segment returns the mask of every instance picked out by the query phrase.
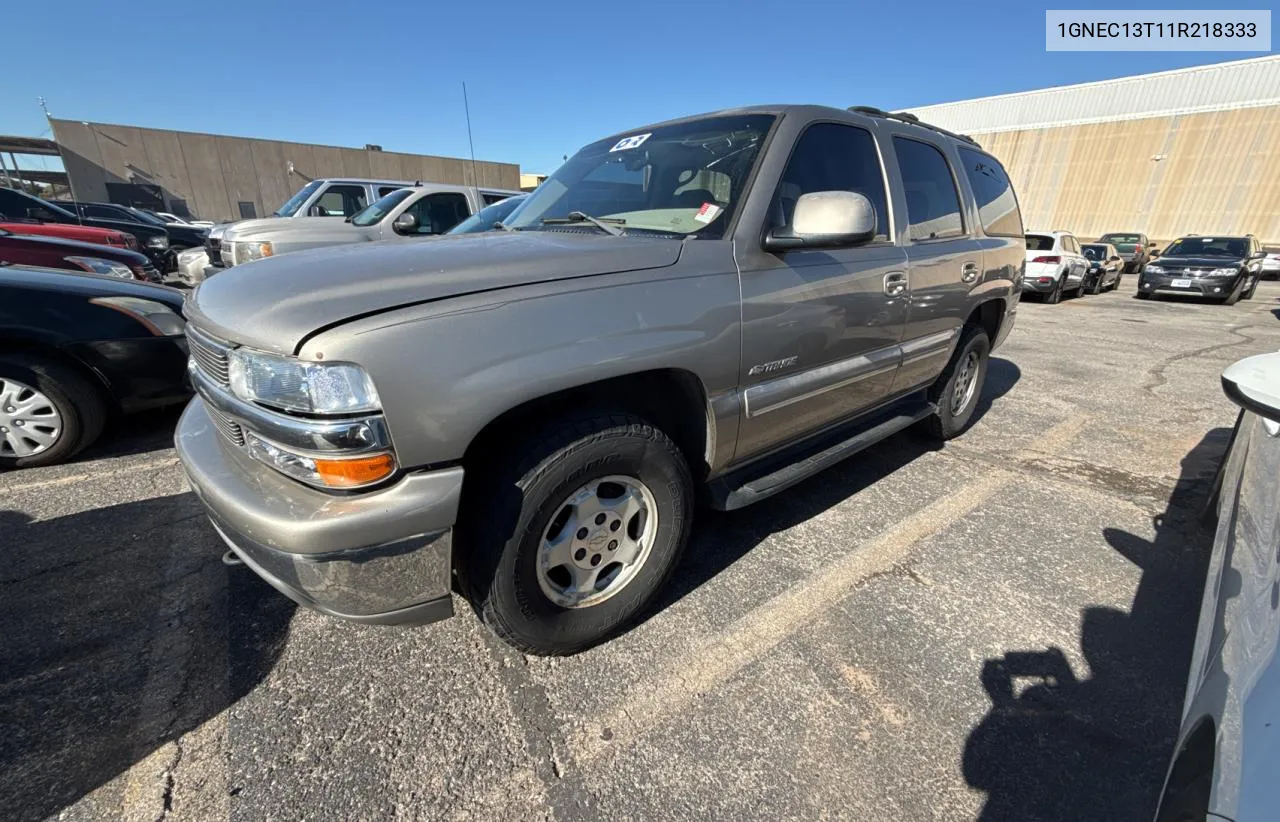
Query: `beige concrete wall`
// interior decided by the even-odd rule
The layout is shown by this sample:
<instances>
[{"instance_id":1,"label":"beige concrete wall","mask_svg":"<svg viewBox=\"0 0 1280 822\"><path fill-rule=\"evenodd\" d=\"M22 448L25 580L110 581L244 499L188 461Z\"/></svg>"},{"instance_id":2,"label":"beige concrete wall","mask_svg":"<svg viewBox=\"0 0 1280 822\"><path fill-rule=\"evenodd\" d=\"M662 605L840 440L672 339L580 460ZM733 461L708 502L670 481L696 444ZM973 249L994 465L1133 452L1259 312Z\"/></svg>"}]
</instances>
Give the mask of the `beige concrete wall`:
<instances>
[{"instance_id":1,"label":"beige concrete wall","mask_svg":"<svg viewBox=\"0 0 1280 822\"><path fill-rule=\"evenodd\" d=\"M1089 239L1110 231L1142 231L1162 245L1183 234L1255 234L1266 245L1280 246L1280 106L972 135L1004 164L1015 184L1027 228L1068 230Z\"/></svg>"},{"instance_id":2,"label":"beige concrete wall","mask_svg":"<svg viewBox=\"0 0 1280 822\"><path fill-rule=\"evenodd\" d=\"M350 176L492 186L514 190L520 187L520 170L515 164L480 161L473 163L463 159L315 145L53 119L51 124L77 199L108 201L106 182L130 182L159 185L167 198L183 198L193 215L214 220L239 219L238 202L252 201L259 216L269 214L307 181L287 171L290 161L298 172L308 178Z\"/></svg>"}]
</instances>

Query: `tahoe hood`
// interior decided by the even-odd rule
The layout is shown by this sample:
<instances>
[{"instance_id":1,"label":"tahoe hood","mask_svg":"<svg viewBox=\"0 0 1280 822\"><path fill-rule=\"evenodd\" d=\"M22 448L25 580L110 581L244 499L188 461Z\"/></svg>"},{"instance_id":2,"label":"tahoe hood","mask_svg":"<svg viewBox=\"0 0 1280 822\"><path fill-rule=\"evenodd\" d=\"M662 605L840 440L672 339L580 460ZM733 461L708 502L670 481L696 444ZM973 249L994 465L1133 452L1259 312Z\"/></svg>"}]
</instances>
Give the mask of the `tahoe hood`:
<instances>
[{"instance_id":1,"label":"tahoe hood","mask_svg":"<svg viewBox=\"0 0 1280 822\"><path fill-rule=\"evenodd\" d=\"M682 241L666 237L628 236L530 230L449 236L422 243L390 242L329 247L268 258L229 268L204 281L192 294L187 315L201 329L227 341L290 355L310 333L347 320L405 306L470 293L519 285L670 266L678 260Z\"/></svg>"}]
</instances>

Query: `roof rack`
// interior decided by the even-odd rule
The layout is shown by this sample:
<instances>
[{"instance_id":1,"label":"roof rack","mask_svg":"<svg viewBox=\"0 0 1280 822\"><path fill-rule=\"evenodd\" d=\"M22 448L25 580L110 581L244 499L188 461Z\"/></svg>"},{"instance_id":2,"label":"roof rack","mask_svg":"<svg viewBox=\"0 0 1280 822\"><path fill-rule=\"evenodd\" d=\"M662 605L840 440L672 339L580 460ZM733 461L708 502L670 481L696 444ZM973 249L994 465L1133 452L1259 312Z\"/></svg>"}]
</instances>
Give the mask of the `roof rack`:
<instances>
[{"instance_id":1,"label":"roof rack","mask_svg":"<svg viewBox=\"0 0 1280 822\"><path fill-rule=\"evenodd\" d=\"M949 131L940 127L921 121L917 116L908 112L889 112L872 106L850 106L847 110L851 112L858 113L874 117L881 117L923 127L981 148L980 144L970 136Z\"/></svg>"}]
</instances>

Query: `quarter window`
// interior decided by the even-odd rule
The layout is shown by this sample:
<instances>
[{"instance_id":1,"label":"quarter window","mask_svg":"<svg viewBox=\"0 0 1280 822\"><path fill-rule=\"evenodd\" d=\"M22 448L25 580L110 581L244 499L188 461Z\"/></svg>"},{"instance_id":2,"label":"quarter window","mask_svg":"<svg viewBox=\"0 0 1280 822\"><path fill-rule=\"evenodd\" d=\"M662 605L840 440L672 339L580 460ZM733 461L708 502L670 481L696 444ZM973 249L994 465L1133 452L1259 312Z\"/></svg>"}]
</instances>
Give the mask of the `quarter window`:
<instances>
[{"instance_id":1,"label":"quarter window","mask_svg":"<svg viewBox=\"0 0 1280 822\"><path fill-rule=\"evenodd\" d=\"M797 201L803 194L825 191L851 191L865 195L874 207L877 223L876 240L887 240L889 236L887 200L879 156L872 135L864 128L836 123L818 123L809 127L799 140L779 184L770 213L771 227L782 227L791 223Z\"/></svg>"},{"instance_id":2,"label":"quarter window","mask_svg":"<svg viewBox=\"0 0 1280 822\"><path fill-rule=\"evenodd\" d=\"M909 226L909 239L913 241L940 239L964 235L964 229L959 197L950 168L942 152L932 145L912 139L894 137L895 152L905 191Z\"/></svg>"},{"instance_id":3,"label":"quarter window","mask_svg":"<svg viewBox=\"0 0 1280 822\"><path fill-rule=\"evenodd\" d=\"M1020 236L1024 230L1015 193L1004 169L995 159L983 153L960 147L959 153L979 208L979 218L985 233L990 236Z\"/></svg>"},{"instance_id":4,"label":"quarter window","mask_svg":"<svg viewBox=\"0 0 1280 822\"><path fill-rule=\"evenodd\" d=\"M377 191L378 197L381 198L393 192L405 187L406 186L380 186Z\"/></svg>"},{"instance_id":5,"label":"quarter window","mask_svg":"<svg viewBox=\"0 0 1280 822\"><path fill-rule=\"evenodd\" d=\"M482 193L484 205L491 205L506 199L511 195L500 193Z\"/></svg>"}]
</instances>

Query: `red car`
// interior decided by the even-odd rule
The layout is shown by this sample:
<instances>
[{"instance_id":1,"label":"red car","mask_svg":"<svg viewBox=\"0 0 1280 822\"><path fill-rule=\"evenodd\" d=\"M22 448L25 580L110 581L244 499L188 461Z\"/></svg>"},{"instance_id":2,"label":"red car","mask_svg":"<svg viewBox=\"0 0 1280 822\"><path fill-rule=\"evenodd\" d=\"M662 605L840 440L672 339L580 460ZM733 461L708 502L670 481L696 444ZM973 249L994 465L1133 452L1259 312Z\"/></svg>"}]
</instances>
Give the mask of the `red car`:
<instances>
[{"instance_id":1,"label":"red car","mask_svg":"<svg viewBox=\"0 0 1280 822\"><path fill-rule=\"evenodd\" d=\"M54 223L10 222L0 221L0 229L22 235L37 235L137 250L137 239L131 235L117 230L75 225Z\"/></svg>"},{"instance_id":2,"label":"red car","mask_svg":"<svg viewBox=\"0 0 1280 822\"><path fill-rule=\"evenodd\" d=\"M158 271L146 256L126 248L49 237L14 233L0 227L0 265L15 264L90 273L160 283L162 278Z\"/></svg>"}]
</instances>

